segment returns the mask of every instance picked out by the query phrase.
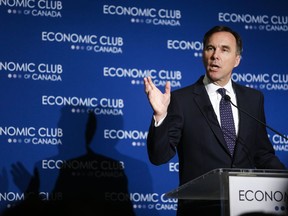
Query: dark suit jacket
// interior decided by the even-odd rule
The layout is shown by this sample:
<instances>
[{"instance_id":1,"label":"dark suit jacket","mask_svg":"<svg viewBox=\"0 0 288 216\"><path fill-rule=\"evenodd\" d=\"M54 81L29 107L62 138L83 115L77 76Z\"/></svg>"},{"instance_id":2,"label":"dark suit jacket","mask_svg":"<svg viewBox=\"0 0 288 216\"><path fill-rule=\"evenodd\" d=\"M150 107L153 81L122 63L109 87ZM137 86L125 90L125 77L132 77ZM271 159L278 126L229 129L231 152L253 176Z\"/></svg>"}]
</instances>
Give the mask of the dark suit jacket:
<instances>
[{"instance_id":1,"label":"dark suit jacket","mask_svg":"<svg viewBox=\"0 0 288 216\"><path fill-rule=\"evenodd\" d=\"M239 112L239 128L237 141L233 158L230 156L229 151L225 143L223 135L215 113L203 83L203 75L195 84L176 90L171 93L171 102L168 109L168 115L159 127L155 127L153 118L150 126L147 141L148 152L150 161L155 165L159 165L167 162L178 153L179 163L179 180L181 185L207 172L217 168L250 168L273 169L286 169L276 156L272 145L268 138L266 131L266 127L256 121L243 112ZM243 86L232 82L237 98L237 106L263 122L265 122L264 105L264 98L262 93L254 89Z\"/></svg>"}]
</instances>

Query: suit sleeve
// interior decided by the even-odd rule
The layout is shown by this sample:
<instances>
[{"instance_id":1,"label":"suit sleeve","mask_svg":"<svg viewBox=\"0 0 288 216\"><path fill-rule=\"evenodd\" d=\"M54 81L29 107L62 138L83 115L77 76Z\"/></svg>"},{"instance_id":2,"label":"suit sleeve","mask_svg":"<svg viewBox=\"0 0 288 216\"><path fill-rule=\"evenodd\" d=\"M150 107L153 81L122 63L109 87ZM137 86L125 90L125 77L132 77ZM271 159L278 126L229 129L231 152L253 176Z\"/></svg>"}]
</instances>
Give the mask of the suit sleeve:
<instances>
[{"instance_id":1,"label":"suit sleeve","mask_svg":"<svg viewBox=\"0 0 288 216\"><path fill-rule=\"evenodd\" d=\"M173 98L171 95L171 102L168 109L168 113L166 117L160 126L156 127L154 126L155 122L152 118L147 139L147 146L149 159L152 164L156 165L160 165L166 163L173 158L176 154L176 148L181 138L181 133L183 121L183 116L178 113L180 113L176 102Z\"/></svg>"}]
</instances>

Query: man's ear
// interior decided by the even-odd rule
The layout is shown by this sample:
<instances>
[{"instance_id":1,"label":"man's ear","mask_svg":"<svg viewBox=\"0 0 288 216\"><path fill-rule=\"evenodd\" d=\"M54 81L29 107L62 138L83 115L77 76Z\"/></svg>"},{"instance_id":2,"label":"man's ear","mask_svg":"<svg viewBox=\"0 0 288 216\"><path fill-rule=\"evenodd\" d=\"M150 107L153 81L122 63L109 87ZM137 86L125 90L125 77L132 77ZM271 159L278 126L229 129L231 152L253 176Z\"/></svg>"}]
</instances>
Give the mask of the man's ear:
<instances>
[{"instance_id":1,"label":"man's ear","mask_svg":"<svg viewBox=\"0 0 288 216\"><path fill-rule=\"evenodd\" d=\"M237 55L235 61L234 68L237 67L240 63L241 59L241 55Z\"/></svg>"}]
</instances>

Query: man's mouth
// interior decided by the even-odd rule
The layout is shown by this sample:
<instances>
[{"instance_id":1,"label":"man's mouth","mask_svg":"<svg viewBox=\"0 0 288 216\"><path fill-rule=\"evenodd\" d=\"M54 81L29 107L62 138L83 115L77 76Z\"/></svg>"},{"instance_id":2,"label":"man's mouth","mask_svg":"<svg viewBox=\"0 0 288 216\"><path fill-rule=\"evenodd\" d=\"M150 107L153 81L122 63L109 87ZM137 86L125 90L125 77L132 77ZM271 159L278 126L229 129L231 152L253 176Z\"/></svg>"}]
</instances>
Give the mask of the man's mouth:
<instances>
[{"instance_id":1,"label":"man's mouth","mask_svg":"<svg viewBox=\"0 0 288 216\"><path fill-rule=\"evenodd\" d=\"M212 70L216 70L220 68L221 67L217 64L211 64L209 65Z\"/></svg>"}]
</instances>

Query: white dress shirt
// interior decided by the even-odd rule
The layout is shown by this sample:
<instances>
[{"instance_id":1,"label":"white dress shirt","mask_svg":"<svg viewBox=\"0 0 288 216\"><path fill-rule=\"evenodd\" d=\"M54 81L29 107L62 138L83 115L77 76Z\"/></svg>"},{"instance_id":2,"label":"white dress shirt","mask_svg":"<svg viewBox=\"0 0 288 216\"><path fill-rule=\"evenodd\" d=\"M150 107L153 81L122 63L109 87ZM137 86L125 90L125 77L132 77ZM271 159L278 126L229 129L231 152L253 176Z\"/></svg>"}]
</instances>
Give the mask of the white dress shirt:
<instances>
[{"instance_id":1,"label":"white dress shirt","mask_svg":"<svg viewBox=\"0 0 288 216\"><path fill-rule=\"evenodd\" d=\"M229 97L230 96L232 103L236 105L237 106L236 96L234 91L232 87L232 83L231 80L224 86L222 86L222 87L210 82L207 76L205 76L203 80L203 81L213 107L217 117L219 123L221 126L220 115L220 111L219 109L220 101L222 97L217 91L217 89L221 88L225 88L226 89L226 93ZM238 109L232 105L231 104L234 121L236 133L236 135L238 134L239 124L239 118Z\"/></svg>"}]
</instances>

